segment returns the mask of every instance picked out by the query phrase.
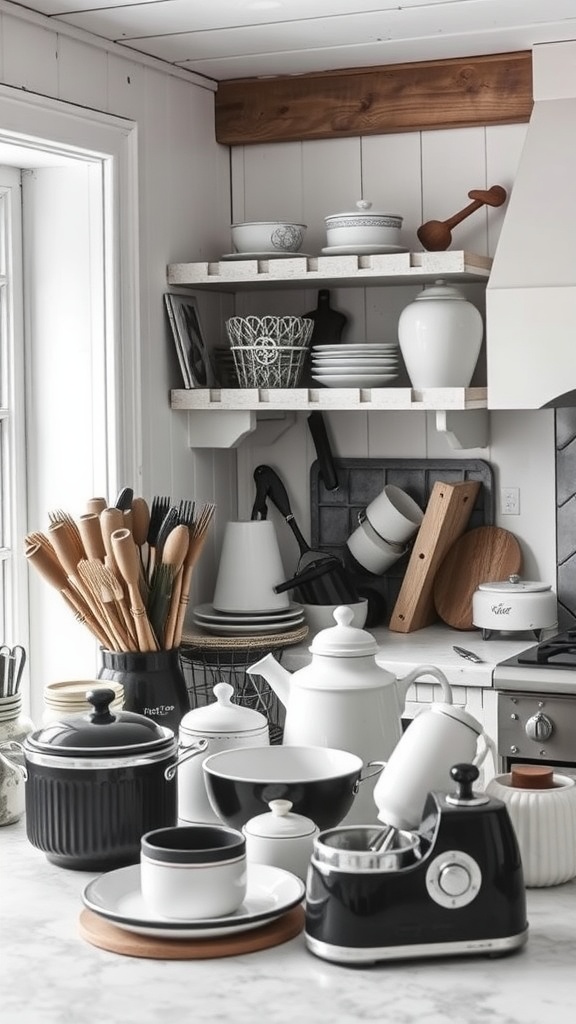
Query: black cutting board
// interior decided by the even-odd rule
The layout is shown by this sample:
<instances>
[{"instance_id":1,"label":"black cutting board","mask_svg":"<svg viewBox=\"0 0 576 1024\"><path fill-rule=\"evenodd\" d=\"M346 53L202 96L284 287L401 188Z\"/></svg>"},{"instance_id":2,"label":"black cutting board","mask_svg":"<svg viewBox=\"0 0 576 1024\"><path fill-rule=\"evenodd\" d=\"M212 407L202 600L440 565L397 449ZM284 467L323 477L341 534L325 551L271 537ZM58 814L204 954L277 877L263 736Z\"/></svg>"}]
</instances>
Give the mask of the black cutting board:
<instances>
[{"instance_id":1,"label":"black cutting board","mask_svg":"<svg viewBox=\"0 0 576 1024\"><path fill-rule=\"evenodd\" d=\"M315 321L310 346L337 343L341 341L343 331L348 321L346 315L337 311L330 306L330 292L324 288L318 292L317 308L302 315Z\"/></svg>"}]
</instances>

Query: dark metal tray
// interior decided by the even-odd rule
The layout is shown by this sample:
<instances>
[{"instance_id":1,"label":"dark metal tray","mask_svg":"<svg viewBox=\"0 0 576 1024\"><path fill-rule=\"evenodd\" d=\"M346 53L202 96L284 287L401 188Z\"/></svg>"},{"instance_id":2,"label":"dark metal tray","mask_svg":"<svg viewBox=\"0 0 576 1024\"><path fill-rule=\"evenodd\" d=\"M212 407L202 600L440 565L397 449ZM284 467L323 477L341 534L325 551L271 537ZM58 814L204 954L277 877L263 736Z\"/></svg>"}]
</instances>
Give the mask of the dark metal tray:
<instances>
[{"instance_id":1,"label":"dark metal tray","mask_svg":"<svg viewBox=\"0 0 576 1024\"><path fill-rule=\"evenodd\" d=\"M353 561L346 546L346 541L358 524L358 517L387 484L393 484L403 489L425 510L433 485L438 481L452 484L472 480L482 483L467 529L485 525L492 525L494 521L494 477L491 465L484 460L421 459L393 459L335 458L334 463L338 481L338 488L329 492L323 485L319 462L315 460L310 469L311 546L339 556L353 573L358 592L369 599L368 626L387 624L397 599L409 558L410 550L382 576L376 576L364 570Z\"/></svg>"}]
</instances>

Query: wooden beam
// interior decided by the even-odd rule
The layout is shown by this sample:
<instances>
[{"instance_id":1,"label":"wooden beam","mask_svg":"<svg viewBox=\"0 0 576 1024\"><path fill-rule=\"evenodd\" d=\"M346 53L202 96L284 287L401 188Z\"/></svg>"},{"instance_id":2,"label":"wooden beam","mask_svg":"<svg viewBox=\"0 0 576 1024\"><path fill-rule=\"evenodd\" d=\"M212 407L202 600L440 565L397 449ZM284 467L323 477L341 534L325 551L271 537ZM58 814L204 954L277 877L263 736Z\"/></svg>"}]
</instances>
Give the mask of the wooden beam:
<instances>
[{"instance_id":1,"label":"wooden beam","mask_svg":"<svg viewBox=\"0 0 576 1024\"><path fill-rule=\"evenodd\" d=\"M522 123L528 121L532 108L532 64L530 50L513 53L366 68L278 78L233 80L218 83L215 116L217 142L228 145L239 145L392 133L494 124Z\"/></svg>"}]
</instances>

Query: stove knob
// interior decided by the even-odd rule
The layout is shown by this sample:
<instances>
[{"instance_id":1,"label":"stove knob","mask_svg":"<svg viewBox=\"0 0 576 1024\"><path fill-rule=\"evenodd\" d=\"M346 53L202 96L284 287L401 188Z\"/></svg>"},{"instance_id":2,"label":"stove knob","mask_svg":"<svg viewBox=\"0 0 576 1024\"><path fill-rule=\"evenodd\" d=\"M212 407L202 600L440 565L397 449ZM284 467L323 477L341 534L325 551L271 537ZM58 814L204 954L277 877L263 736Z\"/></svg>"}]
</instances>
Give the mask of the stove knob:
<instances>
[{"instance_id":1,"label":"stove knob","mask_svg":"<svg viewBox=\"0 0 576 1024\"><path fill-rule=\"evenodd\" d=\"M528 720L525 727L525 731L528 737L534 741L541 742L549 739L553 731L553 723L543 712L538 712Z\"/></svg>"}]
</instances>

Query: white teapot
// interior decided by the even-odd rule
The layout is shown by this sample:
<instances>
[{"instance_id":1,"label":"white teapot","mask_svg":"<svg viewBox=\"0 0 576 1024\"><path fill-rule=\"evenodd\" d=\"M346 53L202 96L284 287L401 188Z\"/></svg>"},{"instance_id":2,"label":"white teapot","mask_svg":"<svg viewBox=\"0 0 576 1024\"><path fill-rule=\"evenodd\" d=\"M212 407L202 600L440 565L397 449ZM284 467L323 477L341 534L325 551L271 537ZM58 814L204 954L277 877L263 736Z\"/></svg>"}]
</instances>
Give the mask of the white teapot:
<instances>
[{"instance_id":1,"label":"white teapot","mask_svg":"<svg viewBox=\"0 0 576 1024\"><path fill-rule=\"evenodd\" d=\"M446 677L438 668L425 665L417 667L401 679L377 664L375 656L378 650L376 640L369 632L352 626L353 612L348 606L340 606L334 612L335 626L321 631L315 636L309 649L313 657L311 663L291 674L269 654L247 669L249 674L263 676L286 709L283 742L287 745L321 746L346 750L362 758L365 764L388 759L402 736L401 716L409 686L416 680L430 675L441 686L443 702L452 704L452 692ZM377 809L373 799L374 782L365 780L344 823L368 824L377 820Z\"/></svg>"}]
</instances>

